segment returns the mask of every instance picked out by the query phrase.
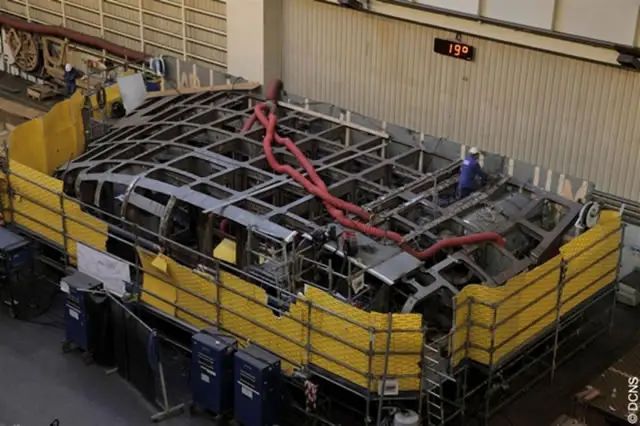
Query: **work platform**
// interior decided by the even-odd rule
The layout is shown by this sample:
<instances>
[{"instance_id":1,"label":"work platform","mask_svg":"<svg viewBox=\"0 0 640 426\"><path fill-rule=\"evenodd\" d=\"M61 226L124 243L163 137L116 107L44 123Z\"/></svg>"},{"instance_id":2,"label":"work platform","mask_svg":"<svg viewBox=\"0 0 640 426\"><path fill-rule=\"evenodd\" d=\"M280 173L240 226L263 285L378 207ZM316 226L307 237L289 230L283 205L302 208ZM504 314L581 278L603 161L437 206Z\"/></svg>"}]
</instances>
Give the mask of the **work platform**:
<instances>
[{"instance_id":1,"label":"work platform","mask_svg":"<svg viewBox=\"0 0 640 426\"><path fill-rule=\"evenodd\" d=\"M270 350L283 359L283 370L290 376L320 381L328 399L336 388L358 396L366 417L385 402L420 409L425 402L431 425L447 424L465 403L463 383L466 359L488 367L488 377L497 376L507 361L526 358L535 341L566 335L560 317L571 316L615 281L620 231L620 220L607 212L576 238L568 232L581 217L582 205L499 173L476 194L462 200L455 196L460 160L431 149L397 142L386 133L286 103L279 104L277 134L291 140L296 150L275 144L270 159L263 125L244 129L261 100L245 93L229 91L180 94L151 98L129 116L112 124L107 134L89 142L83 154L58 167L53 178L13 160L7 173L14 194L8 206L14 225L64 252L65 266L91 267L80 256L89 246L106 259L123 262L131 272L129 292L138 292L143 305L194 329L214 326L244 341L250 341ZM377 232L348 232L357 218ZM445 386L460 397L446 408ZM301 153L316 170L317 180L308 166L302 169ZM473 241L464 238L490 233L493 239ZM338 198L343 200L342 215L335 212ZM314 187L303 183L306 175ZM442 245L452 240L466 243ZM292 169L304 176L296 179Z\"/></svg>"}]
</instances>

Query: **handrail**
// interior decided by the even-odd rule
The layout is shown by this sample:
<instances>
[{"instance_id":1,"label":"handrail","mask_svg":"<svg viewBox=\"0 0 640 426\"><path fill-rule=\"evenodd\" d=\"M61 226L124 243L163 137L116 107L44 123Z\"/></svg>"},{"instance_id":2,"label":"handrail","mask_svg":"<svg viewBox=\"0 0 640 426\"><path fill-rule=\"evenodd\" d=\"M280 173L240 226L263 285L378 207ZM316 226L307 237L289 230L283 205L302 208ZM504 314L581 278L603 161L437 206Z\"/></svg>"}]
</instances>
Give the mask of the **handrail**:
<instances>
[{"instance_id":1,"label":"handrail","mask_svg":"<svg viewBox=\"0 0 640 426\"><path fill-rule=\"evenodd\" d=\"M69 202L93 211L97 209L50 188L14 170L7 170L6 174L11 191L11 196L9 209L14 223L19 223L22 217L53 233L59 235L67 248L70 243L87 243L75 237L65 230L72 224L78 225L91 231L102 235L106 238L114 238L136 249L136 243L108 232L108 228L100 229L93 224L68 214L66 207ZM160 280L172 286L177 290L215 307L217 312L224 311L244 320L295 346L311 355L315 355L325 359L362 377L369 382L382 380L386 375L356 368L335 355L321 351L310 341L303 339L298 341L273 328L259 322L221 303L219 298L211 300L177 283L160 276L157 272L118 258L129 265L134 267L136 271ZM297 319L290 314L287 318L318 335L328 338L371 359L380 356L387 358L398 355L416 355L416 366L420 358L421 352L409 352L396 350L382 351L370 343L366 349L334 333L330 333L315 326L310 318ZM368 333L370 342L375 341L375 334L387 333L389 329L382 324L365 324L319 305L303 297L295 297L295 301L306 305L309 312L320 312L328 314L357 327ZM68 225L62 226L62 230L51 224L46 223L23 209L13 207L15 200L27 201L37 207L60 216L62 223ZM12 176L60 198L59 205L49 205L41 199L36 199L10 183ZM222 326L181 306L179 302L168 300L142 287L142 291L152 297L175 308L177 312L182 312L210 325ZM265 301L246 295L219 279L214 279L214 283L219 287L250 302L272 310ZM224 268L242 280L247 274L233 266L225 264ZM176 246L201 258L206 258L211 262L210 258L190 248L171 242ZM395 379L410 378L419 379L421 372L417 374L392 374ZM422 329L393 329L393 333L419 333L422 337ZM288 360L279 353L282 358L294 365L304 366L305 360ZM126 223L139 229L137 225L116 217L120 223ZM158 235L153 236L159 240L169 240ZM237 335L233 330L222 330ZM102 215L114 217L101 211ZM220 262L215 261L216 265L220 266ZM52 242L59 247L60 243ZM152 233L145 230L146 235ZM238 336L246 339L247 336ZM109 253L105 254L116 257Z\"/></svg>"},{"instance_id":2,"label":"handrail","mask_svg":"<svg viewBox=\"0 0 640 426\"><path fill-rule=\"evenodd\" d=\"M472 349L489 355L489 363L493 368L495 363L500 364L524 345L528 344L541 336L548 327L555 326L581 304L589 303L588 300L595 297L616 281L618 276L603 284L604 279L619 272L620 258L623 244L622 239L624 224L620 222L598 236L597 240L589 240L588 244L569 256L561 254L558 266L541 271L539 275L527 282L519 284L515 290L499 300L492 302L484 301L472 296L456 303L454 313L464 316L463 322L458 322L450 334L450 354L454 360L469 357ZM523 301L521 305L510 307L506 315L499 317L498 312L510 299L546 279L549 287L536 293L534 298ZM503 335L498 341L496 333L503 330L523 313L534 307L544 307L543 300L554 294L558 295L546 309L535 312L535 318L524 318L527 323L517 323L517 329L507 336ZM616 253L618 256L613 265L586 283L581 282L579 287L569 285L591 272L593 268ZM489 342L479 344L471 342L474 329L489 333ZM481 306L493 314L484 313L483 318L493 315L493 320L473 320L474 306ZM518 343L512 349L507 346L532 329L536 329L535 334ZM567 267L580 259L587 264L572 268L571 273L567 275ZM593 253L603 243L615 244L611 238L620 235L613 248L606 247ZM557 273L557 282L552 284L547 279ZM587 258L583 257L590 250L593 254ZM556 312L556 317L552 321L549 316ZM571 288L571 293L564 294L566 288ZM563 311L567 306L571 307L569 311Z\"/></svg>"},{"instance_id":3,"label":"handrail","mask_svg":"<svg viewBox=\"0 0 640 426\"><path fill-rule=\"evenodd\" d=\"M211 262L211 258L188 247L171 241L167 238L141 228L136 224L100 210L44 185L28 176L14 170L7 170L6 175L12 190L12 200L21 198L40 208L60 216L63 225L62 230L46 223L20 209L10 208L14 222L19 222L21 216L60 236L66 247L70 242L86 244L81 239L75 238L66 231L69 224L75 224L102 235L106 238L113 238L137 249L137 239L142 231L162 242L168 242L199 259L206 259ZM172 286L177 290L215 307L217 312L227 312L258 327L307 353L306 359L296 360L284 359L294 365L303 366L308 363L312 355L323 358L369 381L385 379L386 375L354 367L333 354L323 352L313 345L309 337L299 340L294 339L274 328L259 322L221 303L219 298L211 300L177 282L172 282L155 271L146 269L142 265L126 262L138 272L152 278L158 279ZM490 324L474 322L470 316L452 331L448 338L453 342L457 332L464 328L485 329L495 336L496 331L502 329L507 322L565 286L569 282L584 274L595 264L610 256L620 249L619 245L601 255L597 259L576 272L570 277L565 277L562 273L558 285L546 291L500 320L494 314L494 321ZM492 359L495 353L523 334L526 328L535 326L555 310L588 291L603 278L615 271L609 270L586 286L547 310L508 338L497 341L492 336L490 347L478 347L470 342L471 336L464 338L468 342L451 348L450 354L454 359L464 350L469 357L469 349L487 352ZM456 311L477 305L484 306L496 310L513 297L562 268L569 262L577 258L620 231L622 227L615 227L590 245L567 258L563 258L559 266L548 270L512 292L498 302L490 303L472 297L454 307ZM310 317L297 318L289 314L287 318L318 335L329 339L370 359L380 356L390 357L398 355L421 355L416 352L382 351L370 343L368 348L350 341L342 336L315 327ZM136 229L133 242L95 226L91 223L69 215L66 209L67 203L74 203L85 210L93 211ZM359 328L370 334L370 339L375 340L375 335L387 333L389 329L382 324L366 324L316 304L312 300L289 293L295 302L303 304L309 312L320 312L328 314ZM12 176L38 188L44 190L60 199L60 204L52 206L21 191L10 184ZM216 323L184 308L179 302L168 300L142 287L142 291L152 297L174 308L176 312L182 312L210 325L216 325ZM213 281L218 287L257 305L273 310L265 301L243 293L214 276ZM222 264L218 260L213 260L215 267L248 282L258 279L232 265ZM423 333L422 329L394 329L393 333ZM394 378L416 378L415 373L404 375L394 375ZM232 329L225 331L237 334ZM95 216L87 216L97 220ZM268 286L266 282L261 284Z\"/></svg>"}]
</instances>

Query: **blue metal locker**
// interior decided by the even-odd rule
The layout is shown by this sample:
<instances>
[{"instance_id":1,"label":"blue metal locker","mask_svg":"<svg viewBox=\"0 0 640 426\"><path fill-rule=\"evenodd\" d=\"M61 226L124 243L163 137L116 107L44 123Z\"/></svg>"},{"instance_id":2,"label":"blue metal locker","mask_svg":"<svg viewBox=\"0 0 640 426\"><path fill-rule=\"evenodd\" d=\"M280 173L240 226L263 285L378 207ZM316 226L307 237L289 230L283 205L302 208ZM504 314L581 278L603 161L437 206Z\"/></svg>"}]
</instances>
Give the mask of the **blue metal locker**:
<instances>
[{"instance_id":1,"label":"blue metal locker","mask_svg":"<svg viewBox=\"0 0 640 426\"><path fill-rule=\"evenodd\" d=\"M281 371L281 362L278 357L255 346L251 346L235 353L235 389L234 396L235 418L244 426L272 426L278 424L281 401L280 389Z\"/></svg>"},{"instance_id":2,"label":"blue metal locker","mask_svg":"<svg viewBox=\"0 0 640 426\"><path fill-rule=\"evenodd\" d=\"M25 301L20 299L21 288L24 284L19 276L18 272L27 269L32 268L32 254L29 241L25 238L5 228L0 227L0 300L9 307L9 312L12 317L18 316Z\"/></svg>"},{"instance_id":3,"label":"blue metal locker","mask_svg":"<svg viewBox=\"0 0 640 426\"><path fill-rule=\"evenodd\" d=\"M81 272L77 272L72 275L63 278L60 285L67 294L65 312L66 344L71 344L81 349L85 352L89 352L92 348L92 337L90 319L86 297L88 296L87 291L95 289L101 286L101 282Z\"/></svg>"},{"instance_id":4,"label":"blue metal locker","mask_svg":"<svg viewBox=\"0 0 640 426\"><path fill-rule=\"evenodd\" d=\"M193 402L196 408L203 409L219 415L233 409L233 374L234 356L237 346L236 340L229 336L224 335L212 329L208 329L195 334L192 338L191 383Z\"/></svg>"}]
</instances>

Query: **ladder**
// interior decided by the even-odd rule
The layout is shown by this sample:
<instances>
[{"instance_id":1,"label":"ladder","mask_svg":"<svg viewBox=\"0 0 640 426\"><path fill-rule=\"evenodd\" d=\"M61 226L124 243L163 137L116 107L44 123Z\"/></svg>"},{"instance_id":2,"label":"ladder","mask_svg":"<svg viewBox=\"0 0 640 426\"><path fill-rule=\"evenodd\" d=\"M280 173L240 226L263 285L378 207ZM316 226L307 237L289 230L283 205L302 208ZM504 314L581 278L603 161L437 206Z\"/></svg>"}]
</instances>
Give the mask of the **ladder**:
<instances>
[{"instance_id":1,"label":"ladder","mask_svg":"<svg viewBox=\"0 0 640 426\"><path fill-rule=\"evenodd\" d=\"M443 392L444 383L449 380L455 381L455 379L446 374L448 361L441 356L438 348L428 344L425 344L424 356L423 385L425 392L425 405L426 411L425 418L428 426L443 426L446 420L445 413L445 400Z\"/></svg>"}]
</instances>

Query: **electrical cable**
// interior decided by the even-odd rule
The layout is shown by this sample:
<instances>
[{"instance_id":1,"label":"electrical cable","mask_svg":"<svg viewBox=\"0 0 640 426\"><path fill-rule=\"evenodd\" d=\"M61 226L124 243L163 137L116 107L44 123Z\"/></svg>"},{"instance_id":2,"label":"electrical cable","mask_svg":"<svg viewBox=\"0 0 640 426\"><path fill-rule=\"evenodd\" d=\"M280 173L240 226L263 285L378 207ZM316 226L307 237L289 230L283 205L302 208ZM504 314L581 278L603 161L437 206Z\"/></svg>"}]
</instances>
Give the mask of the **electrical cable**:
<instances>
[{"instance_id":1,"label":"electrical cable","mask_svg":"<svg viewBox=\"0 0 640 426\"><path fill-rule=\"evenodd\" d=\"M428 259L444 248L492 241L504 247L504 240L500 234L493 232L481 233L441 240L424 250L419 251L410 246L405 240L403 236L398 233L370 225L363 221L370 222L374 216L361 207L338 198L331 194L328 188L311 163L304 154L291 139L282 137L276 133L277 119L276 110L282 89L282 82L278 80L273 80L267 89L267 101L256 106L252 115L243 127L242 132L248 131L257 120L266 130L263 145L265 156L269 165L274 171L288 175L301 185L310 193L321 199L325 207L334 219L343 226L373 237L389 239L397 244L408 253L421 260ZM273 152L273 141L284 146L294 155L300 166L308 173L309 179L289 165L283 165L278 162ZM360 218L362 221L354 220L346 216L345 212ZM268 116L264 113L267 106L270 110Z\"/></svg>"}]
</instances>

